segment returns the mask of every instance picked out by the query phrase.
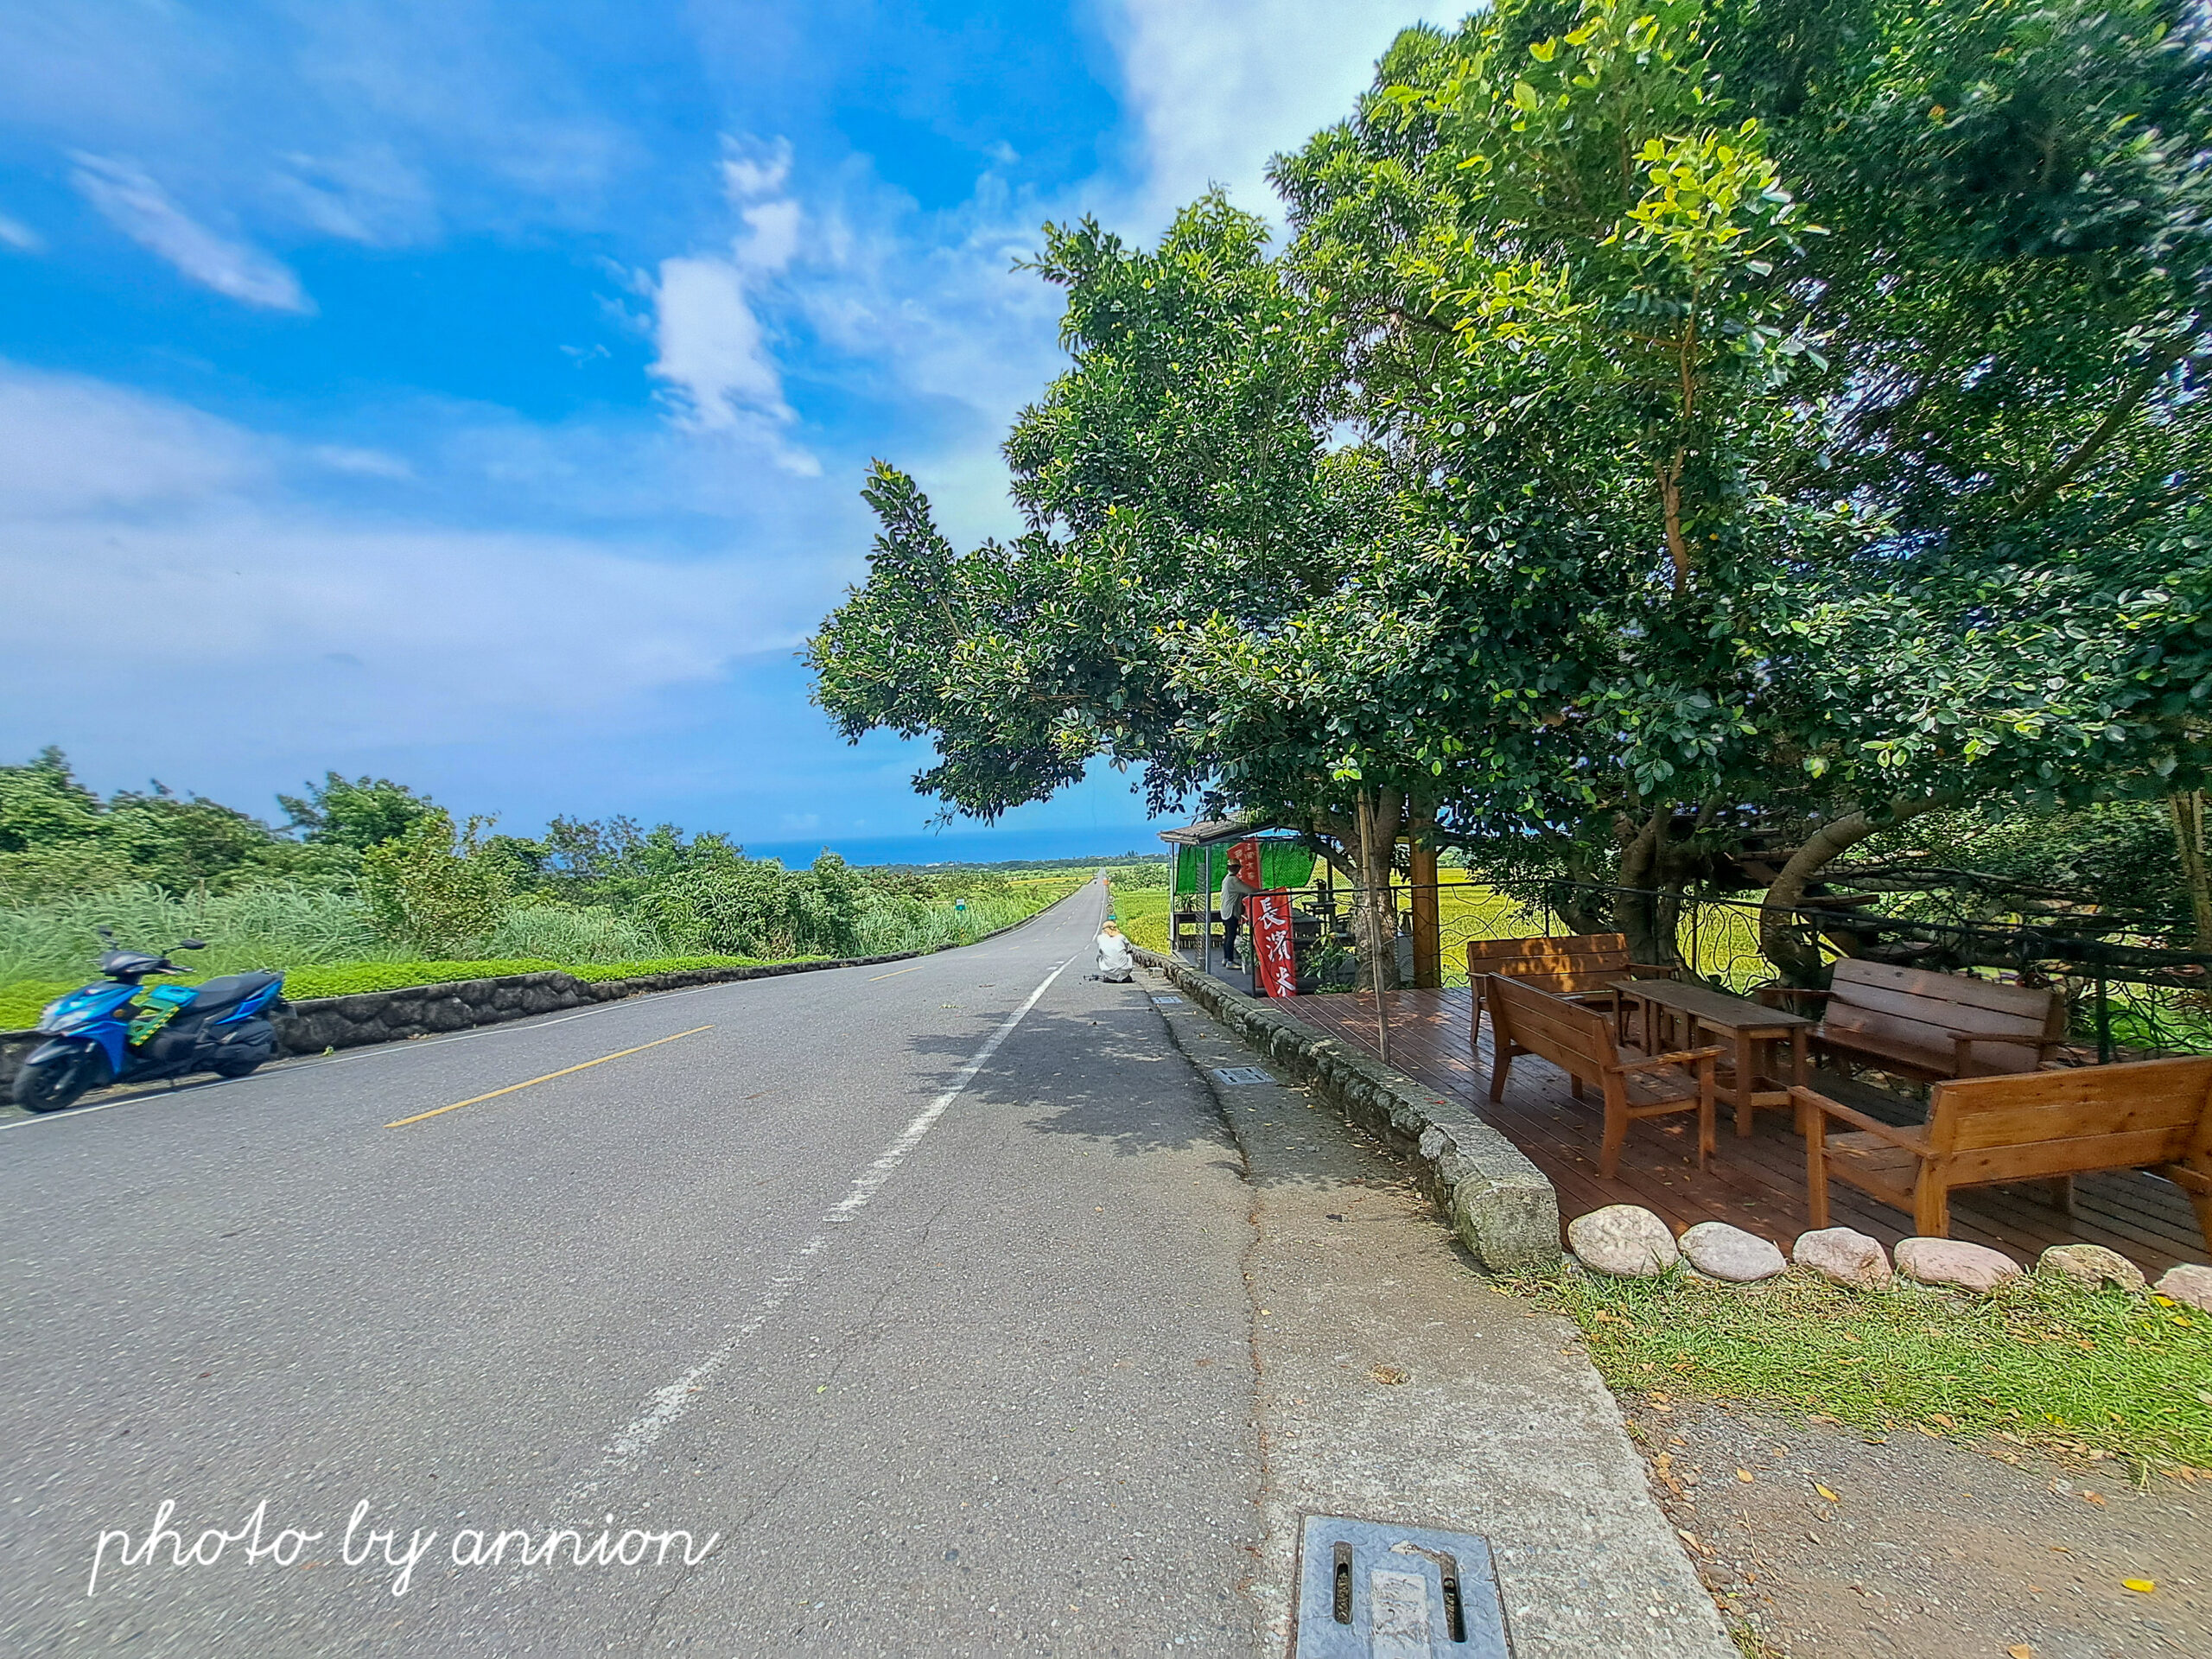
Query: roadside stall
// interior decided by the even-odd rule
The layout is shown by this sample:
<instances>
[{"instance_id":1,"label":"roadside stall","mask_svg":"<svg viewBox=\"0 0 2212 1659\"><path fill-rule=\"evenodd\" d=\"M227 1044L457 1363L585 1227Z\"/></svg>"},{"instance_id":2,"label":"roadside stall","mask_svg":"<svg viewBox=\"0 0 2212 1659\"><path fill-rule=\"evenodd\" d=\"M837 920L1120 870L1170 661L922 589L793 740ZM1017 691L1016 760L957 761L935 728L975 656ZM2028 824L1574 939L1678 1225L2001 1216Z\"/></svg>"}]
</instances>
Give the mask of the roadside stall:
<instances>
[{"instance_id":1,"label":"roadside stall","mask_svg":"<svg viewBox=\"0 0 2212 1659\"><path fill-rule=\"evenodd\" d=\"M1312 963L1321 943L1338 931L1332 893L1326 884L1313 887L1317 857L1297 836L1250 821L1203 821L1160 833L1173 850L1169 925L1171 949L1194 965L1256 995L1293 995L1311 988ZM1245 931L1234 969L1223 966L1224 925L1219 913L1219 893L1232 868L1252 895L1244 904ZM1264 959L1273 966L1264 979L1255 975L1254 964Z\"/></svg>"}]
</instances>

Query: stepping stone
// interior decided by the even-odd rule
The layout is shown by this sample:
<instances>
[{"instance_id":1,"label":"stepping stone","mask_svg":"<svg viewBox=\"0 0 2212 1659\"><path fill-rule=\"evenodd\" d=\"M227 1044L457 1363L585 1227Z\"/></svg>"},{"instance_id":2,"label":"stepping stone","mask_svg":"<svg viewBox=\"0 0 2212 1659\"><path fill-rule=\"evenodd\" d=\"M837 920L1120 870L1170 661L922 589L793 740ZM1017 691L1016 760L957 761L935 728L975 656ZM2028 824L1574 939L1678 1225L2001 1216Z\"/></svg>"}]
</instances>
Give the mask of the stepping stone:
<instances>
[{"instance_id":1,"label":"stepping stone","mask_svg":"<svg viewBox=\"0 0 2212 1659\"><path fill-rule=\"evenodd\" d=\"M2212 1268L2196 1264L2181 1264L2169 1270L2157 1283L2155 1289L2158 1294L2201 1310L2212 1313Z\"/></svg>"},{"instance_id":2,"label":"stepping stone","mask_svg":"<svg viewBox=\"0 0 2212 1659\"><path fill-rule=\"evenodd\" d=\"M2109 1283L2126 1291L2139 1292L2145 1288L2145 1275L2135 1264L2107 1248L2086 1243L2049 1247L2038 1259L2037 1272L2063 1275L2090 1287Z\"/></svg>"},{"instance_id":3,"label":"stepping stone","mask_svg":"<svg viewBox=\"0 0 2212 1659\"><path fill-rule=\"evenodd\" d=\"M1771 1278L1783 1273L1788 1263L1781 1250L1770 1241L1726 1223L1713 1221L1693 1225L1679 1240L1680 1252L1694 1269L1712 1278L1732 1283L1748 1283Z\"/></svg>"},{"instance_id":4,"label":"stepping stone","mask_svg":"<svg viewBox=\"0 0 2212 1659\"><path fill-rule=\"evenodd\" d=\"M1948 1239L1913 1237L1900 1242L1894 1255L1897 1272L1927 1285L1952 1286L1985 1294L2024 1274L2019 1264L1999 1251L1967 1243Z\"/></svg>"},{"instance_id":5,"label":"stepping stone","mask_svg":"<svg viewBox=\"0 0 2212 1659\"><path fill-rule=\"evenodd\" d=\"M1887 1284L1892 1276L1890 1261L1878 1240L1850 1228L1836 1227L1805 1232L1796 1239L1792 1253L1795 1262L1832 1282L1856 1288L1877 1288Z\"/></svg>"},{"instance_id":6,"label":"stepping stone","mask_svg":"<svg viewBox=\"0 0 2212 1659\"><path fill-rule=\"evenodd\" d=\"M1587 1268L1614 1276L1656 1277L1678 1262L1681 1256L1672 1231L1659 1216L1641 1206L1618 1204L1588 1213L1568 1224L1568 1241L1575 1255Z\"/></svg>"}]
</instances>

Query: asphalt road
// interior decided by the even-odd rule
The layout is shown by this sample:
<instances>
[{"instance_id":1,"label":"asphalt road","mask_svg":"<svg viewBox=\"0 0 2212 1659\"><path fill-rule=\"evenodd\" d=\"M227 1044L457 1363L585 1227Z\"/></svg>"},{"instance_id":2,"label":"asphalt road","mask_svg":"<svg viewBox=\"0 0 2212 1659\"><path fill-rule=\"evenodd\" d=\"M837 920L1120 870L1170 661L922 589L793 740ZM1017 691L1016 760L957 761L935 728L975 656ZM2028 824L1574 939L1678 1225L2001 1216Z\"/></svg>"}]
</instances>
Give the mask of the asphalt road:
<instances>
[{"instance_id":1,"label":"asphalt road","mask_svg":"<svg viewBox=\"0 0 2212 1659\"><path fill-rule=\"evenodd\" d=\"M1103 893L1095 887L1006 937L920 961L712 988L268 1070L254 1077L1 1128L0 1653L295 1654L1251 1652L1260 1452L1254 1426L1253 1313L1242 1268L1255 1236L1235 1142L1141 988L1088 979ZM576 1566L601 1535L634 1560Z\"/></svg>"}]
</instances>

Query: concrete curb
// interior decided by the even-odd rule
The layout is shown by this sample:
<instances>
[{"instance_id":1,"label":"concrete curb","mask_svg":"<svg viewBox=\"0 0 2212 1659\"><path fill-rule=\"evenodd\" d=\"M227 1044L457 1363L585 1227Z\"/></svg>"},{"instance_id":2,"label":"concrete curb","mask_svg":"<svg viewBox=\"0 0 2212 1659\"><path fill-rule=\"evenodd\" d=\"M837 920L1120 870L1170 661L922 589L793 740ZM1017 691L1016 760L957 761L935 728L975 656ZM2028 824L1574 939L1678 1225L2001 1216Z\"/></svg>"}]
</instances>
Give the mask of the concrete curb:
<instances>
[{"instance_id":1,"label":"concrete curb","mask_svg":"<svg viewBox=\"0 0 2212 1659\"><path fill-rule=\"evenodd\" d=\"M1561 1262L1560 1211L1556 1191L1533 1163L1501 1133L1390 1067L1307 1027L1270 1002L1251 1001L1177 959L1140 947L1135 953L1146 965L1163 974L1217 1021L1312 1089L1330 1105L1414 1161L1423 1185L1470 1250L1492 1274L1550 1272Z\"/></svg>"}]
</instances>

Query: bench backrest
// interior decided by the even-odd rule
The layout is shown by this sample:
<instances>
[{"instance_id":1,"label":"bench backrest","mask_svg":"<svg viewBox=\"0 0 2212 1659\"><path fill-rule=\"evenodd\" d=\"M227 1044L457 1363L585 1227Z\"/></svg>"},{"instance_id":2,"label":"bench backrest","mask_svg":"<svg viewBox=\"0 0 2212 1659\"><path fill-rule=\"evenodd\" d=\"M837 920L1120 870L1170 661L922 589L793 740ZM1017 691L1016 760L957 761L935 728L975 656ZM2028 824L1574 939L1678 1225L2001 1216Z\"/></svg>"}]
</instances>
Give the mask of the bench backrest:
<instances>
[{"instance_id":1,"label":"bench backrest","mask_svg":"<svg viewBox=\"0 0 2212 1659\"><path fill-rule=\"evenodd\" d=\"M1937 1083L1931 1095L1927 1136L1932 1149L1950 1154L1955 1176L2025 1179L2075 1172L2199 1160L2211 1152L2212 1055L2146 1061Z\"/></svg>"},{"instance_id":2,"label":"bench backrest","mask_svg":"<svg viewBox=\"0 0 2212 1659\"><path fill-rule=\"evenodd\" d=\"M1954 1052L1953 1033L2018 1038L2018 1043L1978 1043L1968 1052L1969 1069L1976 1074L2031 1071L2042 1059L2044 1041L2063 1035L2064 1008L2051 988L2022 987L1847 957L1835 963L1823 1023L1833 1031L1854 1031L1941 1056L1947 1064Z\"/></svg>"},{"instance_id":3,"label":"bench backrest","mask_svg":"<svg viewBox=\"0 0 2212 1659\"><path fill-rule=\"evenodd\" d=\"M1479 982L1497 1038L1542 1058L1586 1082L1601 1081L1605 1069L1619 1059L1611 1016L1582 1007L1507 976L1492 975Z\"/></svg>"},{"instance_id":4,"label":"bench backrest","mask_svg":"<svg viewBox=\"0 0 2212 1659\"><path fill-rule=\"evenodd\" d=\"M1482 975L1509 976L1535 983L1548 990L1569 993L1604 989L1627 975L1630 956L1624 934L1616 932L1554 938L1529 938L1469 941L1466 949L1470 982Z\"/></svg>"}]
</instances>

